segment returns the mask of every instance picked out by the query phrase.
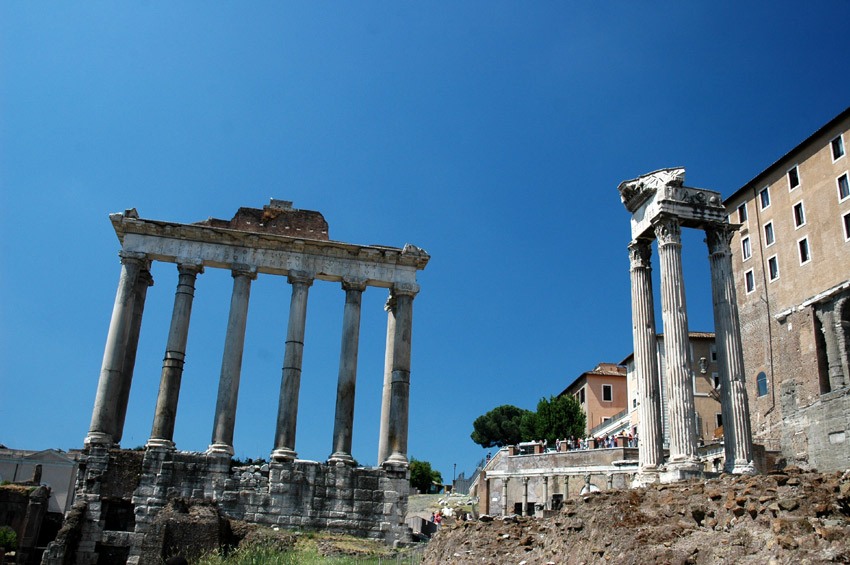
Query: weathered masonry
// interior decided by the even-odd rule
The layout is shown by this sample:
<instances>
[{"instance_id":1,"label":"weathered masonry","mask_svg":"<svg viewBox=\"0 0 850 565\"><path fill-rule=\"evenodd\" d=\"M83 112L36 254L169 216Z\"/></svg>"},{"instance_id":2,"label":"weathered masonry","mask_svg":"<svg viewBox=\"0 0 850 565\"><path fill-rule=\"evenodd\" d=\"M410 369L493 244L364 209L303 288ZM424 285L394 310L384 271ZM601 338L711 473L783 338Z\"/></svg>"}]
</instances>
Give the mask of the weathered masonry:
<instances>
[{"instance_id":1,"label":"weathered masonry","mask_svg":"<svg viewBox=\"0 0 850 565\"><path fill-rule=\"evenodd\" d=\"M705 230L709 252L716 337L720 377L721 410L724 427L725 466L729 473L755 473L752 440L730 245L731 236L739 226L728 224L720 193L684 186L684 168L672 168L659 170L622 183L618 187L623 203L632 214L630 251L635 370L638 378L639 428L640 441L638 481L649 482L656 480L665 463L663 459L658 365L651 271L651 242L657 238L661 267L661 291L666 365L667 399L670 440L670 453L662 479L676 480L699 473L692 378L689 369L688 326L681 258L681 226Z\"/></svg>"},{"instance_id":2,"label":"weathered masonry","mask_svg":"<svg viewBox=\"0 0 850 565\"><path fill-rule=\"evenodd\" d=\"M241 208L231 221L212 219L192 225L140 219L135 209L109 216L121 243L122 269L77 486L77 499L86 503L79 542L75 548L52 546L46 561L153 563L164 556L149 533L159 510L175 497L215 503L222 514L234 519L285 527L328 528L392 542L403 538L408 490L407 436L413 299L419 290L415 274L427 265L430 255L416 247L363 246L328 240L327 224L319 212L292 209L291 202L274 200L262 209ZM251 283L260 274L285 276L291 286L291 301L271 462L260 470L231 473L234 428ZM210 446L205 453L177 451L173 435L196 280L206 267L231 270L233 286ZM340 284L345 295L336 409L331 453L325 464L296 459L296 427L308 292L316 279ZM176 263L178 280L152 430L134 483L116 468L129 459L117 447L121 440L147 290L152 284L151 261ZM358 467L351 453L354 403L362 292L369 286L389 289L387 339L377 468Z\"/></svg>"}]
</instances>

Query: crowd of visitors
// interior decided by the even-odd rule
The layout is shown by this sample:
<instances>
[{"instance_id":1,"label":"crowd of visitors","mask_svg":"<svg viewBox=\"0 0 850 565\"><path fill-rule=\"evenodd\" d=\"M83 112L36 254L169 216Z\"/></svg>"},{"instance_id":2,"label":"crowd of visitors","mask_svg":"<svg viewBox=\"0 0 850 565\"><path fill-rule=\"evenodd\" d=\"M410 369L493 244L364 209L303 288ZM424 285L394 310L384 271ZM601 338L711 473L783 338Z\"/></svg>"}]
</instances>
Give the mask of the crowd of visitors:
<instances>
[{"instance_id":1,"label":"crowd of visitors","mask_svg":"<svg viewBox=\"0 0 850 565\"><path fill-rule=\"evenodd\" d=\"M636 431L634 434L623 430L618 434L595 437L589 436L576 439L573 435L565 439L556 441L555 451L566 451L621 447L638 447L638 436Z\"/></svg>"}]
</instances>

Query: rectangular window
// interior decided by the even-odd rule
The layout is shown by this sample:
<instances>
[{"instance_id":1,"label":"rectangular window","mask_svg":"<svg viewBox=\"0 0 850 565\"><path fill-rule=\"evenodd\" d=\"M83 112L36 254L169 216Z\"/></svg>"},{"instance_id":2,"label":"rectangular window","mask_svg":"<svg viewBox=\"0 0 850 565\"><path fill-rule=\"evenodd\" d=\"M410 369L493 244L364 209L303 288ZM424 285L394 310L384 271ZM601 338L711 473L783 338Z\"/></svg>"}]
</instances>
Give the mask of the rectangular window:
<instances>
[{"instance_id":1,"label":"rectangular window","mask_svg":"<svg viewBox=\"0 0 850 565\"><path fill-rule=\"evenodd\" d=\"M772 281L776 280L779 276L777 257L773 256L768 259L769 280Z\"/></svg>"},{"instance_id":2,"label":"rectangular window","mask_svg":"<svg viewBox=\"0 0 850 565\"><path fill-rule=\"evenodd\" d=\"M715 415L715 419L716 427L718 428L722 427L723 423L722 417L722 413L716 413Z\"/></svg>"},{"instance_id":3,"label":"rectangular window","mask_svg":"<svg viewBox=\"0 0 850 565\"><path fill-rule=\"evenodd\" d=\"M788 170L787 175L789 187L789 191L797 188L800 184L800 178L797 164L795 166Z\"/></svg>"},{"instance_id":4,"label":"rectangular window","mask_svg":"<svg viewBox=\"0 0 850 565\"><path fill-rule=\"evenodd\" d=\"M715 363L717 362L717 349L716 344L711 344L710 347L710 362Z\"/></svg>"},{"instance_id":5,"label":"rectangular window","mask_svg":"<svg viewBox=\"0 0 850 565\"><path fill-rule=\"evenodd\" d=\"M749 237L745 237L741 239L742 251L742 260L744 261L748 260L751 256L751 252L750 239Z\"/></svg>"},{"instance_id":6,"label":"rectangular window","mask_svg":"<svg viewBox=\"0 0 850 565\"><path fill-rule=\"evenodd\" d=\"M802 227L806 223L805 219L805 215L802 201L794 205L793 210L794 221L795 229Z\"/></svg>"},{"instance_id":7,"label":"rectangular window","mask_svg":"<svg viewBox=\"0 0 850 565\"><path fill-rule=\"evenodd\" d=\"M773 245L775 241L775 236L772 221L764 225L764 231L765 243L766 247Z\"/></svg>"},{"instance_id":8,"label":"rectangular window","mask_svg":"<svg viewBox=\"0 0 850 565\"><path fill-rule=\"evenodd\" d=\"M841 135L840 135L831 141L831 145L833 161L835 161L844 156L845 153L844 148L843 140Z\"/></svg>"},{"instance_id":9,"label":"rectangular window","mask_svg":"<svg viewBox=\"0 0 850 565\"><path fill-rule=\"evenodd\" d=\"M844 229L845 241L850 240L850 213L843 215L843 225Z\"/></svg>"},{"instance_id":10,"label":"rectangular window","mask_svg":"<svg viewBox=\"0 0 850 565\"><path fill-rule=\"evenodd\" d=\"M713 374L712 372L712 377L713 385L715 389L719 389L721 384L720 379L719 373L715 372Z\"/></svg>"},{"instance_id":11,"label":"rectangular window","mask_svg":"<svg viewBox=\"0 0 850 565\"><path fill-rule=\"evenodd\" d=\"M613 402L613 389L612 385L602 384L602 402Z\"/></svg>"},{"instance_id":12,"label":"rectangular window","mask_svg":"<svg viewBox=\"0 0 850 565\"><path fill-rule=\"evenodd\" d=\"M807 238L804 238L798 241L798 246L801 266L811 260L809 246Z\"/></svg>"},{"instance_id":13,"label":"rectangular window","mask_svg":"<svg viewBox=\"0 0 850 565\"><path fill-rule=\"evenodd\" d=\"M770 200L769 187L764 187L759 193L759 197L761 209L764 210L770 206Z\"/></svg>"},{"instance_id":14,"label":"rectangular window","mask_svg":"<svg viewBox=\"0 0 850 565\"><path fill-rule=\"evenodd\" d=\"M739 223L743 223L747 221L747 212L746 203L744 203L739 206L737 210L738 216L738 221Z\"/></svg>"},{"instance_id":15,"label":"rectangular window","mask_svg":"<svg viewBox=\"0 0 850 565\"><path fill-rule=\"evenodd\" d=\"M745 273L745 283L746 293L748 294L754 291L755 287L753 270L750 270Z\"/></svg>"},{"instance_id":16,"label":"rectangular window","mask_svg":"<svg viewBox=\"0 0 850 565\"><path fill-rule=\"evenodd\" d=\"M846 200L850 195L850 181L848 181L848 174L845 172L844 174L838 177L836 181L837 183L839 199L840 202Z\"/></svg>"},{"instance_id":17,"label":"rectangular window","mask_svg":"<svg viewBox=\"0 0 850 565\"><path fill-rule=\"evenodd\" d=\"M633 408L636 408L637 406L637 400L635 397L633 400Z\"/></svg>"},{"instance_id":18,"label":"rectangular window","mask_svg":"<svg viewBox=\"0 0 850 565\"><path fill-rule=\"evenodd\" d=\"M577 395L578 400L580 404L584 404L585 402L585 391L583 387L582 389L580 389Z\"/></svg>"}]
</instances>

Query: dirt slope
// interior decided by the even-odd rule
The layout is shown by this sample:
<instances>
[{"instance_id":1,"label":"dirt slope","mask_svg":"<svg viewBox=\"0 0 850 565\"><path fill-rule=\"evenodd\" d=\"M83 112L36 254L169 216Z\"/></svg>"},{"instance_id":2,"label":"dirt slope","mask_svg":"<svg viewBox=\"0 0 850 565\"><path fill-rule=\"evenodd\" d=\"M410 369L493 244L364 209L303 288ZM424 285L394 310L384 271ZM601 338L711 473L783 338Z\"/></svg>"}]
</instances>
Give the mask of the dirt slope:
<instances>
[{"instance_id":1,"label":"dirt slope","mask_svg":"<svg viewBox=\"0 0 850 565\"><path fill-rule=\"evenodd\" d=\"M500 519L460 522L437 533L428 545L423 564L510 564L679 563L711 564L720 563L760 564L850 563L850 472L826 474L787 469L780 473L751 477L724 476L713 480L600 493L566 501L563 511L550 519L511 517Z\"/></svg>"}]
</instances>

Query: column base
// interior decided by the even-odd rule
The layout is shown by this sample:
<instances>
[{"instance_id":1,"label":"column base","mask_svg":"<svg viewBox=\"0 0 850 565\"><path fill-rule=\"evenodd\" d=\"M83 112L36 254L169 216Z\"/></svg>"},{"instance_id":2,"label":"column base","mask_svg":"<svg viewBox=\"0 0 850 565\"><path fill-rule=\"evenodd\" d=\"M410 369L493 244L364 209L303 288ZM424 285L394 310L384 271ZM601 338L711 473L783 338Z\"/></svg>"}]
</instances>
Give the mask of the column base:
<instances>
[{"instance_id":1,"label":"column base","mask_svg":"<svg viewBox=\"0 0 850 565\"><path fill-rule=\"evenodd\" d=\"M102 432L89 432L84 441L84 446L96 445L99 446L112 447L116 445L111 434L109 434Z\"/></svg>"},{"instance_id":2,"label":"column base","mask_svg":"<svg viewBox=\"0 0 850 565\"><path fill-rule=\"evenodd\" d=\"M342 452L336 452L329 456L327 463L329 465L334 465L357 466L357 461L349 454Z\"/></svg>"},{"instance_id":3,"label":"column base","mask_svg":"<svg viewBox=\"0 0 850 565\"><path fill-rule=\"evenodd\" d=\"M287 462L288 461L293 461L297 458L297 453L293 450L289 448L284 447L275 449L271 454L271 459L275 461Z\"/></svg>"},{"instance_id":4,"label":"column base","mask_svg":"<svg viewBox=\"0 0 850 565\"><path fill-rule=\"evenodd\" d=\"M223 443L212 443L206 451L206 454L211 455L226 455L233 456L235 452L233 446Z\"/></svg>"},{"instance_id":5,"label":"column base","mask_svg":"<svg viewBox=\"0 0 850 565\"><path fill-rule=\"evenodd\" d=\"M731 465L726 465L723 470L728 473L740 475L754 475L759 474L752 461L737 460Z\"/></svg>"},{"instance_id":6,"label":"column base","mask_svg":"<svg viewBox=\"0 0 850 565\"><path fill-rule=\"evenodd\" d=\"M382 464L384 467L389 466L395 466L409 468L409 460L403 453L395 452L386 459Z\"/></svg>"},{"instance_id":7,"label":"column base","mask_svg":"<svg viewBox=\"0 0 850 565\"><path fill-rule=\"evenodd\" d=\"M165 439L159 438L151 438L146 442L146 447L153 448L158 448L168 450L176 450L176 445L173 441Z\"/></svg>"},{"instance_id":8,"label":"column base","mask_svg":"<svg viewBox=\"0 0 850 565\"><path fill-rule=\"evenodd\" d=\"M688 460L677 461L668 463L665 470L660 471L659 476L661 483L672 483L686 481L692 479L697 479L704 478L703 468L699 461L687 459Z\"/></svg>"},{"instance_id":9,"label":"column base","mask_svg":"<svg viewBox=\"0 0 850 565\"><path fill-rule=\"evenodd\" d=\"M636 488L650 485L660 481L660 469L656 467L646 467L639 470L632 480L631 485L632 488Z\"/></svg>"}]
</instances>

